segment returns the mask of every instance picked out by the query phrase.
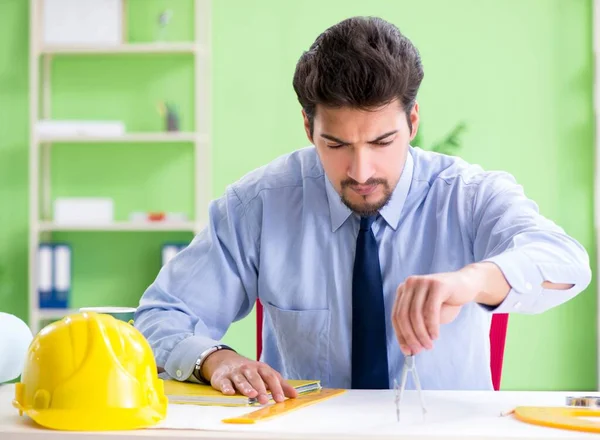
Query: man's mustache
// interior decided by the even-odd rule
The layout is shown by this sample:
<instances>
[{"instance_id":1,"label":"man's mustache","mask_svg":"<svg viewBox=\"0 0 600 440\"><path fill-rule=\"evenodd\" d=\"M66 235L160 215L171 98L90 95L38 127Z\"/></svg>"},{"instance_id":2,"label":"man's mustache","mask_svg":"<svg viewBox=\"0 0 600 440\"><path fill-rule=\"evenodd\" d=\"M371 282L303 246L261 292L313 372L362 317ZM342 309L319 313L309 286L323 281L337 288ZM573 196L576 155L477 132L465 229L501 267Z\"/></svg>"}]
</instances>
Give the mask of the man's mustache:
<instances>
[{"instance_id":1,"label":"man's mustache","mask_svg":"<svg viewBox=\"0 0 600 440\"><path fill-rule=\"evenodd\" d=\"M382 178L372 178L361 184L353 179L349 178L342 181L341 184L342 188L347 187L359 186L370 185L374 185L381 184L387 187L387 180Z\"/></svg>"}]
</instances>

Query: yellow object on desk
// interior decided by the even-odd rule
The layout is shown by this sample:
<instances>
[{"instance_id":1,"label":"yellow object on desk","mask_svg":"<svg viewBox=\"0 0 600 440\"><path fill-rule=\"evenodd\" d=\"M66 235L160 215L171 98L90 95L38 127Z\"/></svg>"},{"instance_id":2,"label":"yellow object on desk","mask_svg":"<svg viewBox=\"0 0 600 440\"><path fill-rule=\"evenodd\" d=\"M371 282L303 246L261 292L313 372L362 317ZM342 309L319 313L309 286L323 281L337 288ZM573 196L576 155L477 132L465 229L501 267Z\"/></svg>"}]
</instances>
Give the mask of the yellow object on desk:
<instances>
[{"instance_id":1,"label":"yellow object on desk","mask_svg":"<svg viewBox=\"0 0 600 440\"><path fill-rule=\"evenodd\" d=\"M126 430L145 428L155 425L166 417L168 403L163 391L163 381L156 376L156 363L150 346L142 334L132 326L109 315L89 312L68 315L60 321L48 325L37 334L30 345L20 382L15 385L15 395L13 403L21 415L26 414L39 425L56 430L84 431Z\"/></svg>"},{"instance_id":2,"label":"yellow object on desk","mask_svg":"<svg viewBox=\"0 0 600 440\"><path fill-rule=\"evenodd\" d=\"M251 424L282 415L309 405L317 403L341 394L347 390L341 389L329 389L325 388L299 396L295 398L289 398L281 402L270 405L244 415L221 420L223 423L236 424Z\"/></svg>"},{"instance_id":3,"label":"yellow object on desk","mask_svg":"<svg viewBox=\"0 0 600 440\"><path fill-rule=\"evenodd\" d=\"M231 395L226 395L209 385L173 380L165 380L164 385L165 393L170 403L179 404L211 405L220 406L246 406L258 404L258 400L238 393ZM316 380L288 380L287 382L296 389L299 395L321 389L320 381ZM270 393L268 398L272 401Z\"/></svg>"},{"instance_id":4,"label":"yellow object on desk","mask_svg":"<svg viewBox=\"0 0 600 440\"><path fill-rule=\"evenodd\" d=\"M565 429L577 431L600 433L600 423L580 418L581 417L600 417L600 409L580 407L543 407L523 406L514 408L514 415L517 419L527 423L549 427Z\"/></svg>"}]
</instances>

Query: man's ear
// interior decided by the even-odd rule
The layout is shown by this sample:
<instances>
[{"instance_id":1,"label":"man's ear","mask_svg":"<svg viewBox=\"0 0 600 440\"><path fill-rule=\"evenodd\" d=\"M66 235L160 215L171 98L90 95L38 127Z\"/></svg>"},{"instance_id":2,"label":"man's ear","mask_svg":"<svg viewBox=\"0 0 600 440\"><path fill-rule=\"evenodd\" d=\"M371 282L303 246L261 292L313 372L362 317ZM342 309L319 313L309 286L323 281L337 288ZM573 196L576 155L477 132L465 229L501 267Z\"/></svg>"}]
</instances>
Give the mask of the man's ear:
<instances>
[{"instance_id":1,"label":"man's ear","mask_svg":"<svg viewBox=\"0 0 600 440\"><path fill-rule=\"evenodd\" d=\"M419 115L419 107L418 102L414 101L416 102L411 110L409 118L410 118L412 129L410 136L410 140L412 141L416 135L418 131L420 118Z\"/></svg>"},{"instance_id":2,"label":"man's ear","mask_svg":"<svg viewBox=\"0 0 600 440\"><path fill-rule=\"evenodd\" d=\"M312 137L311 129L309 120L304 110L302 110L302 112L304 124L305 131L308 139L311 144L314 144Z\"/></svg>"}]
</instances>

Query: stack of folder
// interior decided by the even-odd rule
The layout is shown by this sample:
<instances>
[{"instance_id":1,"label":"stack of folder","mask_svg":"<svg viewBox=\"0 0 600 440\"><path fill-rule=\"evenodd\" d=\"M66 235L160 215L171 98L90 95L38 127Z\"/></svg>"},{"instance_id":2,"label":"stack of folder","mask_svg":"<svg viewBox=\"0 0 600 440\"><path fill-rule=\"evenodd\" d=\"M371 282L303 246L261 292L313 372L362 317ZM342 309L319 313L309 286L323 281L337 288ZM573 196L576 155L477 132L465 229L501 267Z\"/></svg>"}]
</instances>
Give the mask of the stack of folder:
<instances>
[{"instance_id":1,"label":"stack of folder","mask_svg":"<svg viewBox=\"0 0 600 440\"><path fill-rule=\"evenodd\" d=\"M239 393L234 395L226 395L209 385L199 384L188 382L182 382L175 380L165 380L164 385L165 393L170 403L179 404L211 405L220 406L249 406L259 404L258 399L245 396ZM321 389L320 381L316 380L288 380L287 382L291 385L298 391L298 395L304 394ZM268 395L270 402L273 402L270 392Z\"/></svg>"},{"instance_id":2,"label":"stack of folder","mask_svg":"<svg viewBox=\"0 0 600 440\"><path fill-rule=\"evenodd\" d=\"M72 263L71 246L67 243L40 243L38 251L38 278L39 308L67 308L69 305L69 300L71 289L71 267Z\"/></svg>"}]
</instances>

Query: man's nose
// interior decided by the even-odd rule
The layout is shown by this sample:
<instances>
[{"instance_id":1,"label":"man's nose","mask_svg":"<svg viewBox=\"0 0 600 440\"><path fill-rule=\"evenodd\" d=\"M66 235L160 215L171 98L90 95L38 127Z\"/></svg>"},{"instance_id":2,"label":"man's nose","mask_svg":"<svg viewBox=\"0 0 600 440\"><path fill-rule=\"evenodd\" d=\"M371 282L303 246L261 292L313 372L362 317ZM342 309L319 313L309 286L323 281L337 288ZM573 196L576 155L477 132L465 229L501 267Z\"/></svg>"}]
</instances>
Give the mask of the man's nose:
<instances>
[{"instance_id":1,"label":"man's nose","mask_svg":"<svg viewBox=\"0 0 600 440\"><path fill-rule=\"evenodd\" d=\"M348 176L361 184L364 183L374 175L374 168L372 164L372 159L368 150L364 148L356 148L354 151L350 167L348 171Z\"/></svg>"}]
</instances>

